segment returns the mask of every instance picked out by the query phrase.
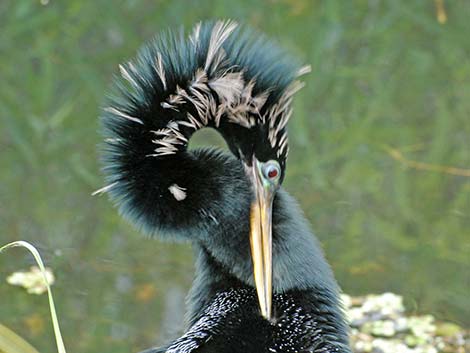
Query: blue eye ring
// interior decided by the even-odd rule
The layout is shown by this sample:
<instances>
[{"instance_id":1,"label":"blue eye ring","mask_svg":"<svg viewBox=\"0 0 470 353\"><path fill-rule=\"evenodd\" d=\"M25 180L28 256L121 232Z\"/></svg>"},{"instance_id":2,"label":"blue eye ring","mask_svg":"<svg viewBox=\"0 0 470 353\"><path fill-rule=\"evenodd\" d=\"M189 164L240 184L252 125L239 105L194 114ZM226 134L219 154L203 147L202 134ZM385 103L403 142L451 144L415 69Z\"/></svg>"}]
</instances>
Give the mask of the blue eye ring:
<instances>
[{"instance_id":1,"label":"blue eye ring","mask_svg":"<svg viewBox=\"0 0 470 353\"><path fill-rule=\"evenodd\" d=\"M262 170L263 168L263 174L266 179L272 181L279 179L281 172L280 166L278 162L274 160L272 160L265 163L264 164Z\"/></svg>"}]
</instances>

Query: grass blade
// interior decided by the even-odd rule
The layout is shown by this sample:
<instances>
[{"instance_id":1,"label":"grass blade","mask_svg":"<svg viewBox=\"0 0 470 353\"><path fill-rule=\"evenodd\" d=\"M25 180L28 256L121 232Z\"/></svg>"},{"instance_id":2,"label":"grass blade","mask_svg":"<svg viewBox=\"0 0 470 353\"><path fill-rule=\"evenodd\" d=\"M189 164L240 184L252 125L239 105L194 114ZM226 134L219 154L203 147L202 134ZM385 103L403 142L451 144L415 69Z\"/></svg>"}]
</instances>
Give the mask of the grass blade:
<instances>
[{"instance_id":1,"label":"grass blade","mask_svg":"<svg viewBox=\"0 0 470 353\"><path fill-rule=\"evenodd\" d=\"M0 252L13 247L21 247L25 248L30 251L37 263L42 273L47 289L51 316L57 348L59 353L66 353L66 352L62 337L56 312L55 306L52 294L51 289L46 276L45 266L39 253L35 247L29 243L25 241L15 241L5 245L0 248Z\"/></svg>"},{"instance_id":2,"label":"grass blade","mask_svg":"<svg viewBox=\"0 0 470 353\"><path fill-rule=\"evenodd\" d=\"M39 353L35 348L22 338L14 332L5 326L0 324L0 352L13 353Z\"/></svg>"}]
</instances>

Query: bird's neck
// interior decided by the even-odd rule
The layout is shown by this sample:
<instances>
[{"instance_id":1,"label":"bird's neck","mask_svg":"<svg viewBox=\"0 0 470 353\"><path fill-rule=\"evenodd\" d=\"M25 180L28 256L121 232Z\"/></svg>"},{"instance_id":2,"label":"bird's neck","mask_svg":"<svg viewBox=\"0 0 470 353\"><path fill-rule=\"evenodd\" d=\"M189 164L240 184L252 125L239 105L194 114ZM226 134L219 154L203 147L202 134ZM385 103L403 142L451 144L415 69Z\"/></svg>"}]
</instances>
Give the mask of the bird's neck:
<instances>
[{"instance_id":1,"label":"bird's neck","mask_svg":"<svg viewBox=\"0 0 470 353\"><path fill-rule=\"evenodd\" d=\"M316 239L309 229L308 225L298 205L287 192L280 190L277 195L273 209L273 293L282 293L292 290L314 290L320 288L333 292L339 291L333 277L331 270L324 258L323 253ZM240 234L228 241L226 237L213 237L210 244L194 242L196 257L196 272L195 277L188 301L193 306L188 309L189 322L193 322L193 315L206 305L217 292L230 288L242 286L254 287L252 266L250 252L248 228L242 225L240 229L247 234Z\"/></svg>"}]
</instances>

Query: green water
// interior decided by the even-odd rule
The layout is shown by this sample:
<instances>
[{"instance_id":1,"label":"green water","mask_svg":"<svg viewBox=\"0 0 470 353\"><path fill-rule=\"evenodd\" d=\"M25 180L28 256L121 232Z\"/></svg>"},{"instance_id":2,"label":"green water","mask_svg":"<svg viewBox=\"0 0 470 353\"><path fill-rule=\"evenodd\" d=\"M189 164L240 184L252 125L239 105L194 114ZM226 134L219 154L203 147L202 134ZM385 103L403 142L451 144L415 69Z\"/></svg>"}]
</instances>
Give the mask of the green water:
<instances>
[{"instance_id":1,"label":"green water","mask_svg":"<svg viewBox=\"0 0 470 353\"><path fill-rule=\"evenodd\" d=\"M168 26L189 25L206 18L235 18L268 33L313 67L305 80L307 85L295 101L295 111L290 128L290 156L285 187L298 198L323 245L343 290L351 294L392 291L405 296L408 309L470 326L470 85L470 1L444 1L447 21L444 25L437 22L435 2L418 0L368 1L191 1L50 1L46 6L34 0L0 1L0 243L21 239L34 242L57 277L54 288L65 339L70 352L134 352L178 335L184 313L183 300L192 278L192 253L186 244L165 244L141 237L119 217L105 196L93 198L90 194L103 185L97 157L99 107L119 63L131 58L141 43ZM0 256L0 322L14 329L45 353L54 351L46 300L5 284L6 275L33 264L27 252L15 249Z\"/></svg>"}]
</instances>

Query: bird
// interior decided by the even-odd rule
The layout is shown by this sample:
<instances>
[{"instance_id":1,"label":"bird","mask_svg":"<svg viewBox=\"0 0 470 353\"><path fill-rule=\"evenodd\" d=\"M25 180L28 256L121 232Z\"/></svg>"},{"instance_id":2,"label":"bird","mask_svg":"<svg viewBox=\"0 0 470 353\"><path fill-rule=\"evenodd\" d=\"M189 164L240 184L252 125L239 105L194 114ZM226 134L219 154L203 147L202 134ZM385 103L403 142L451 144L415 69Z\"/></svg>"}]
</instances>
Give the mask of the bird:
<instances>
[{"instance_id":1,"label":"bird","mask_svg":"<svg viewBox=\"0 0 470 353\"><path fill-rule=\"evenodd\" d=\"M107 193L123 217L148 236L191 243L195 253L195 271L193 283L187 297L186 331L182 336L163 346L148 348L144 353L209 352L228 353L275 352L350 352L347 326L341 303L339 287L317 239L297 202L282 186L286 173L288 146L287 124L293 112L292 103L295 93L304 86L299 78L310 71L308 66L302 66L294 55L256 30L229 20L200 21L188 32L183 27L163 32L141 48L135 58L120 65L100 115L101 129L104 140L101 151L102 168L106 185L95 193ZM227 151L209 147L189 148L188 143L194 132L205 128L215 129L227 143Z\"/></svg>"}]
</instances>

